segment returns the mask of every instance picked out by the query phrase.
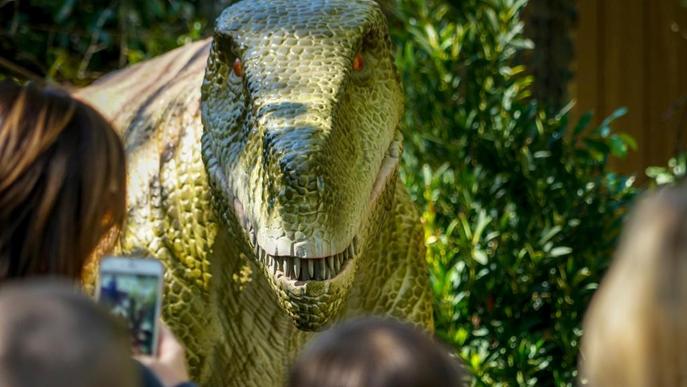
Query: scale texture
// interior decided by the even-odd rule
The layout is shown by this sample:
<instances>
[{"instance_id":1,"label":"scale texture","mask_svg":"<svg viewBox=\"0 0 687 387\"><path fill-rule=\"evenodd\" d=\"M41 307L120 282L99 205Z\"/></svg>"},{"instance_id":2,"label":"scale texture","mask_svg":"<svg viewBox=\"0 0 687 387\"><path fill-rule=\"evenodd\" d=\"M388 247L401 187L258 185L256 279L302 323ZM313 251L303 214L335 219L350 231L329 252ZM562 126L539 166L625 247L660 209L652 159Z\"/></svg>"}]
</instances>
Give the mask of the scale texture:
<instances>
[{"instance_id":1,"label":"scale texture","mask_svg":"<svg viewBox=\"0 0 687 387\"><path fill-rule=\"evenodd\" d=\"M431 293L424 254L423 232L415 209L397 175L403 142L398 128L403 109L402 91L394 65L385 19L376 2L363 0L298 1L249 1L229 6L217 20L213 38L185 46L157 58L108 75L78 94L108 115L123 137L128 157L128 220L117 246L118 253L148 255L160 258L166 266L164 318L188 348L192 375L204 386L282 386L288 367L304 344L317 332L344 318L370 314L394 316L432 330Z\"/></svg>"}]
</instances>

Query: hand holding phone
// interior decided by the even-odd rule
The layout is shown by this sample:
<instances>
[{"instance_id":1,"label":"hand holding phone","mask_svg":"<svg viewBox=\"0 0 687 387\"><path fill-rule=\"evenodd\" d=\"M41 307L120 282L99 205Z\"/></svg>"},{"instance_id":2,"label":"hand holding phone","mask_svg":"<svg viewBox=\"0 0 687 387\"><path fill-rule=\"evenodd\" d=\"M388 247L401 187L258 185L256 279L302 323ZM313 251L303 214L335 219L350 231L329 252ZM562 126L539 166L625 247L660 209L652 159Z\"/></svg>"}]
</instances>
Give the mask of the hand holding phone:
<instances>
[{"instance_id":1,"label":"hand holding phone","mask_svg":"<svg viewBox=\"0 0 687 387\"><path fill-rule=\"evenodd\" d=\"M136 356L136 359L151 370L158 378L164 386L176 386L189 381L189 376L186 364L185 355L185 350L178 340L164 323L160 323L160 327L159 346L158 357L142 356Z\"/></svg>"},{"instance_id":2,"label":"hand holding phone","mask_svg":"<svg viewBox=\"0 0 687 387\"><path fill-rule=\"evenodd\" d=\"M163 266L158 260L150 258L105 257L100 264L100 274L98 284L97 295L100 302L105 305L116 315L123 317L126 321L130 329L132 341L132 348L135 355L157 356L159 329L159 321L162 292Z\"/></svg>"}]
</instances>

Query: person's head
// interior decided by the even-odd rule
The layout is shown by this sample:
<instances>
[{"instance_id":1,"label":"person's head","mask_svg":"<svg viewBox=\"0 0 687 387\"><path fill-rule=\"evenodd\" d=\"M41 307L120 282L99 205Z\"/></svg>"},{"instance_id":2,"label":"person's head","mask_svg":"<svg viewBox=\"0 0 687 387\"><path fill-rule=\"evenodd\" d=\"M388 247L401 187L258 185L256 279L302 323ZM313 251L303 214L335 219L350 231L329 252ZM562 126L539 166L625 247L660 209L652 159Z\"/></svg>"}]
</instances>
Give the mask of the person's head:
<instances>
[{"instance_id":1,"label":"person's head","mask_svg":"<svg viewBox=\"0 0 687 387\"><path fill-rule=\"evenodd\" d=\"M123 147L117 135L105 119L91 107L74 99L64 92L32 86L18 86L7 81L0 84L0 279L33 275L62 275L79 278L84 263L107 232L122 223L125 213L125 159Z\"/></svg>"},{"instance_id":2,"label":"person's head","mask_svg":"<svg viewBox=\"0 0 687 387\"><path fill-rule=\"evenodd\" d=\"M687 386L687 186L663 189L641 201L631 216L623 235L613 263L595 295L585 318L581 357L581 378L591 386Z\"/></svg>"},{"instance_id":3,"label":"person's head","mask_svg":"<svg viewBox=\"0 0 687 387\"><path fill-rule=\"evenodd\" d=\"M138 373L129 353L129 343L127 330L90 299L64 283L51 281L43 282L30 280L0 286L0 387L129 387L138 385Z\"/></svg>"},{"instance_id":4,"label":"person's head","mask_svg":"<svg viewBox=\"0 0 687 387\"><path fill-rule=\"evenodd\" d=\"M464 379L463 373L457 360L450 357L448 352L424 333L411 326L396 321L376 318L366 318L346 322L320 335L301 354L291 369L288 382L288 387L439 387L446 386L454 387L463 385Z\"/></svg>"}]
</instances>

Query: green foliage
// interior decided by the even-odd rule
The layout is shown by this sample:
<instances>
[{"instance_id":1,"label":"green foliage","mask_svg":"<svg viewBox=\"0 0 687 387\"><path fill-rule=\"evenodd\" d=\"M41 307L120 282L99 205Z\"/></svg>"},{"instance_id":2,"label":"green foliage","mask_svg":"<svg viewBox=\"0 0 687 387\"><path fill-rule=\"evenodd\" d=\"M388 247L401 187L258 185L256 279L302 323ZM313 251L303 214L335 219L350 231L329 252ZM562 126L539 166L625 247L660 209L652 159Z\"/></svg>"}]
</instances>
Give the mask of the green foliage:
<instances>
[{"instance_id":1,"label":"green foliage","mask_svg":"<svg viewBox=\"0 0 687 387\"><path fill-rule=\"evenodd\" d=\"M565 111L550 117L529 96L530 79L514 61L515 55L531 46L523 37L519 16L525 0L467 0L451 5L443 1L415 0L395 2L397 11L393 38L398 46L397 59L406 90L408 108L404 123L407 147L403 177L417 203L421 205L434 293L437 335L455 347L474 376L474 385L542 386L574 384L582 317L612 254L625 209L634 192L631 179L608 172L607 161L610 156L624 156L636 144L627 136L614 133L609 124L625 111L620 110L597 128L589 129L590 115L586 115L575 125L570 125Z\"/></svg>"},{"instance_id":2,"label":"green foliage","mask_svg":"<svg viewBox=\"0 0 687 387\"><path fill-rule=\"evenodd\" d=\"M684 179L687 174L687 153L682 153L670 159L667 166L657 167L649 167L646 171L647 176L652 179L653 183L656 185L673 184L682 179Z\"/></svg>"},{"instance_id":3,"label":"green foliage","mask_svg":"<svg viewBox=\"0 0 687 387\"><path fill-rule=\"evenodd\" d=\"M84 85L108 71L158 55L187 42L198 39L212 27L210 22L217 8L225 6L229 1L205 2L198 0L148 0L136 2L132 0L106 1L90 0L37 0L21 1L16 0L0 2L0 56L10 63L0 63L0 72L24 79L40 78L76 85Z\"/></svg>"}]
</instances>

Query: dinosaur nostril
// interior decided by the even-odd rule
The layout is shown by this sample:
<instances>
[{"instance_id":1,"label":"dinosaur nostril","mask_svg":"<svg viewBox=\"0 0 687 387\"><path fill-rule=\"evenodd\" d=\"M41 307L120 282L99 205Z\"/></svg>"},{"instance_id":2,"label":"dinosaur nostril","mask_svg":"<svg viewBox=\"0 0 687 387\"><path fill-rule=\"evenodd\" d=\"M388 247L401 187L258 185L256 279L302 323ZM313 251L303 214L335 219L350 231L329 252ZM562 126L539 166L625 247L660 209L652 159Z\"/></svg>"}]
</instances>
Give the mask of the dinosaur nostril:
<instances>
[{"instance_id":1,"label":"dinosaur nostril","mask_svg":"<svg viewBox=\"0 0 687 387\"><path fill-rule=\"evenodd\" d=\"M241 60L238 58L236 58L233 64L233 72L234 72L236 76L241 77L243 76L243 70Z\"/></svg>"},{"instance_id":2,"label":"dinosaur nostril","mask_svg":"<svg viewBox=\"0 0 687 387\"><path fill-rule=\"evenodd\" d=\"M353 70L357 71L361 71L363 69L364 65L364 61L362 56L360 52L357 52L353 60L352 66Z\"/></svg>"}]
</instances>

